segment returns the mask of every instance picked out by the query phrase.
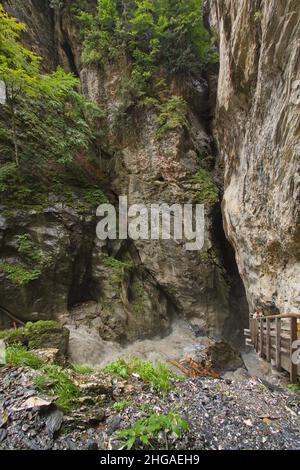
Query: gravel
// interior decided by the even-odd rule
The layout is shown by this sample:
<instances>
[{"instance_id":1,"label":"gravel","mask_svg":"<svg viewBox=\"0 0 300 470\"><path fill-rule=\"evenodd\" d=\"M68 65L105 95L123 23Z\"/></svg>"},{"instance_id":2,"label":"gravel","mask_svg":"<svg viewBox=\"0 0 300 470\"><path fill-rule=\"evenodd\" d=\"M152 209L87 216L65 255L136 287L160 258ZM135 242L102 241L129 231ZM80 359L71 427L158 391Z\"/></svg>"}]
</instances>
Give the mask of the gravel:
<instances>
[{"instance_id":1,"label":"gravel","mask_svg":"<svg viewBox=\"0 0 300 470\"><path fill-rule=\"evenodd\" d=\"M134 376L127 381L120 379L113 379L113 394L109 396L101 409L82 407L67 415L58 410L52 400L36 391L32 383L34 372L27 368L1 367L0 372L0 449L27 449L38 450L59 449L63 450L98 449L119 449L121 444L118 440L118 431L132 425L137 420L153 412L164 413L173 410L187 420L190 429L179 438L172 435L166 442L166 435L159 435L153 443L155 449L201 450L276 449L300 449L300 396L288 390L270 386L259 379L230 380L203 378L174 383L174 387L169 394L165 395L149 390L149 386ZM124 400L128 403L123 411L115 411L112 406L115 402ZM45 404L31 408L21 407L30 398L30 402Z\"/></svg>"}]
</instances>

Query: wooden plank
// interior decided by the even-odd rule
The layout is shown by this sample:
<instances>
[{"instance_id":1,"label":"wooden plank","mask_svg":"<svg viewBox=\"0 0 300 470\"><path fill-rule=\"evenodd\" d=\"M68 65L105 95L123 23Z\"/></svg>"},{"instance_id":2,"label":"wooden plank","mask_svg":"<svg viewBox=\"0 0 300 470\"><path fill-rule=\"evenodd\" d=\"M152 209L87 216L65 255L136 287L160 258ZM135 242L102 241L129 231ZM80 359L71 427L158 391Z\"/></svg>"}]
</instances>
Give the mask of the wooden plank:
<instances>
[{"instance_id":1,"label":"wooden plank","mask_svg":"<svg viewBox=\"0 0 300 470\"><path fill-rule=\"evenodd\" d=\"M276 360L275 358L276 369L279 371L281 371L281 320L280 318L276 318L275 320L276 324L276 339L275 337L276 343Z\"/></svg>"},{"instance_id":2,"label":"wooden plank","mask_svg":"<svg viewBox=\"0 0 300 470\"><path fill-rule=\"evenodd\" d=\"M264 333L263 322L264 321L261 317L259 322L260 324L260 348L259 346L260 357L262 358L264 357L263 344Z\"/></svg>"},{"instance_id":3,"label":"wooden plank","mask_svg":"<svg viewBox=\"0 0 300 470\"><path fill-rule=\"evenodd\" d=\"M257 320L253 320L253 339L254 347L257 353L258 349L258 324Z\"/></svg>"},{"instance_id":4,"label":"wooden plank","mask_svg":"<svg viewBox=\"0 0 300 470\"><path fill-rule=\"evenodd\" d=\"M266 358L269 363L271 360L271 343L270 330L271 320L269 319L267 319L267 323L266 340Z\"/></svg>"},{"instance_id":5,"label":"wooden plank","mask_svg":"<svg viewBox=\"0 0 300 470\"><path fill-rule=\"evenodd\" d=\"M294 364L292 360L292 356L294 352L293 345L293 344L297 339L297 319L295 318L291 318L290 323L291 323L290 328L290 360L291 364L290 373L290 380L292 384L294 384L298 383L298 379L297 364Z\"/></svg>"}]
</instances>

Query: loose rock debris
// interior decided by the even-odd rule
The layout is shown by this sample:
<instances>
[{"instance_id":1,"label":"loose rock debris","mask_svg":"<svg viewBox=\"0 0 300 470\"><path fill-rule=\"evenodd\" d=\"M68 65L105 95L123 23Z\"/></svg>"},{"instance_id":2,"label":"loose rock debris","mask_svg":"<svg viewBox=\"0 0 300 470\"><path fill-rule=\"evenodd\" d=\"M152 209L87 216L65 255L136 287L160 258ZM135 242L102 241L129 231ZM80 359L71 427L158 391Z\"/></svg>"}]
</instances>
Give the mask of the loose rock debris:
<instances>
[{"instance_id":1,"label":"loose rock debris","mask_svg":"<svg viewBox=\"0 0 300 470\"><path fill-rule=\"evenodd\" d=\"M73 412L65 413L57 409L52 397L48 398L38 393L32 382L34 372L28 368L2 367L0 371L0 449L28 449L39 450L58 449L62 450L99 449L120 449L121 443L118 437L118 432L133 425L136 421L147 416L151 413L167 413L173 409L188 422L189 429L178 438L172 434L167 441L163 432L152 441L154 449L194 450L249 449L300 449L300 397L287 389L271 390L258 379L235 381L206 377L188 378L182 382L174 381L174 386L171 392L165 395L151 390L148 385L135 376L127 380L102 375L85 379L86 400L92 400L97 392L106 396L98 407L83 403ZM112 405L123 400L126 404L123 410L116 410ZM142 445L136 442L135 449L141 449Z\"/></svg>"}]
</instances>

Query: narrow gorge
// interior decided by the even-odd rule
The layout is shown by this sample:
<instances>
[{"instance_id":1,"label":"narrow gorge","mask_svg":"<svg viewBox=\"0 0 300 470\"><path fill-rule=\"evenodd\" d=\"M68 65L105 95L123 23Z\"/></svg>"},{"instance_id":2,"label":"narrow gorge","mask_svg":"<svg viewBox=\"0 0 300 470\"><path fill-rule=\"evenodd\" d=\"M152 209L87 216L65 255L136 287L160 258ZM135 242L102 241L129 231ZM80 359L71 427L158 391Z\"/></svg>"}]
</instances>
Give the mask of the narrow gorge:
<instances>
[{"instance_id":1,"label":"narrow gorge","mask_svg":"<svg viewBox=\"0 0 300 470\"><path fill-rule=\"evenodd\" d=\"M126 358L165 362L209 358L220 381L223 395L235 376L238 395L241 380L266 370L270 380L271 369L246 348L244 332L255 311L268 315L300 313L300 281L299 180L300 28L299 0L206 0L202 1L94 0L9 0L1 2L0 59L0 184L0 324L0 338L14 326L14 334L26 347L35 342L35 349L57 349L60 363L67 361L80 367L103 367ZM110 203L117 208L120 196L128 196L128 205L203 204L205 208L205 237L203 250L187 251L185 241L172 238L164 240L100 240L97 236L97 206ZM17 18L27 29L12 28L23 51L6 44L9 18ZM270 448L300 446L298 433L293 436L270 439ZM184 442L177 449L198 448L213 439L208 436ZM197 409L197 397L204 404L203 389L196 391L191 404ZM33 325L40 325L39 335L43 336L43 323L51 329L38 341ZM236 448L228 436L219 447ZM253 401L260 384L250 382ZM255 449L267 444L263 440L249 443ZM106 384L101 397L113 393ZM39 69L39 79L28 67ZM184 396L184 384L178 393Z\"/></svg>"}]
</instances>

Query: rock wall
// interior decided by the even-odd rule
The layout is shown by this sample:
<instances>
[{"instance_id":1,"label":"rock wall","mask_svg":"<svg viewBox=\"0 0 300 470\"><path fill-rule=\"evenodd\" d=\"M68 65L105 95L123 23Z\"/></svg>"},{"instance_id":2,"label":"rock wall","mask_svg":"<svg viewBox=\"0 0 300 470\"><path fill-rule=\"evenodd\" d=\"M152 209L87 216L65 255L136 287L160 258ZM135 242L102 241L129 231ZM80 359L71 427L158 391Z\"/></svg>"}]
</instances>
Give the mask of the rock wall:
<instances>
[{"instance_id":1,"label":"rock wall","mask_svg":"<svg viewBox=\"0 0 300 470\"><path fill-rule=\"evenodd\" d=\"M44 276L21 289L3 282L0 293L2 305L27 319L57 317L71 309L71 314L98 329L102 339L124 343L159 334L164 335L170 331L173 315L182 315L198 326L202 333L235 341L243 339L241 333L247 319L247 306L244 300L244 291L236 272L229 245L224 240L219 202L206 206L206 242L202 252L187 252L183 244L172 240L164 242L117 242L103 243L95 238L95 217L64 206L59 210L57 205L45 210L44 219L38 214L14 214L9 220L3 217L1 257L15 256L15 235L22 230L29 231L41 250L55 255L55 262L47 268ZM215 71L208 71L196 80L175 81L170 85L172 93L183 97L188 103L189 130L174 130L160 140L156 139L157 123L155 110L130 109L120 98L117 92L119 81L131 68L125 57L105 68L85 67L81 60L81 47L77 27L68 11L63 9L60 14L49 9L46 19L39 23L39 7L32 1L29 9L38 8L26 16L22 3L8 1L10 10L28 24L37 21L33 30L38 33L31 38L36 48L44 56L44 48L39 49L42 30L51 31L53 36L49 43L54 45L53 60L48 62L49 69L58 60L64 67L80 76L84 94L98 102L107 115L109 124L113 121L116 110L122 109L130 119L129 126L123 125L118 131L108 126L105 148L99 153L99 166L105 175L111 199L116 201L116 195L128 194L129 203L172 203L196 202L202 186L195 182L194 176L200 168L205 168L218 183L221 192L220 172L215 169L215 148L211 130L216 77ZM111 257L120 262L118 267L110 265Z\"/></svg>"},{"instance_id":2,"label":"rock wall","mask_svg":"<svg viewBox=\"0 0 300 470\"><path fill-rule=\"evenodd\" d=\"M210 10L210 22L212 30L219 31L220 45L220 69L215 133L218 143L220 158L220 165L224 170L224 183L225 191L223 203L224 225L227 236L234 247L239 271L245 285L251 309L261 307L267 312L299 312L300 302L300 283L299 180L299 102L300 57L299 53L300 35L299 1L295 0L221 0L211 0L207 6Z\"/></svg>"}]
</instances>

